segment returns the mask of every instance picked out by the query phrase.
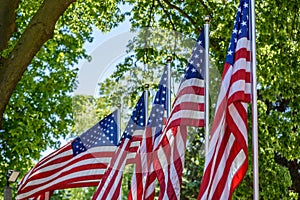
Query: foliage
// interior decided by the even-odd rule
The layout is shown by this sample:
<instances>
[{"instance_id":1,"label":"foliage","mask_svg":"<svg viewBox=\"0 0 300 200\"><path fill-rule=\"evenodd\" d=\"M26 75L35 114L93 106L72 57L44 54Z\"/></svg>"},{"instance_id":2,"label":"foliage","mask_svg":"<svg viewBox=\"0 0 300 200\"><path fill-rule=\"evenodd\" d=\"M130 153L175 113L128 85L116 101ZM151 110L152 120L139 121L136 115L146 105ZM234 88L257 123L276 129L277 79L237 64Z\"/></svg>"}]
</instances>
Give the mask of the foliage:
<instances>
[{"instance_id":1,"label":"foliage","mask_svg":"<svg viewBox=\"0 0 300 200\"><path fill-rule=\"evenodd\" d=\"M92 41L91 35L92 25L96 25L100 30L108 31L124 19L124 16L116 5L118 2L111 0L102 1L80 0L70 5L66 12L61 16L56 24L53 37L44 44L31 62L15 90L3 116L3 128L5 132L0 133L1 157L0 177L3 181L6 170L13 168L21 171L21 177L32 166L32 162L40 158L40 152L48 146L59 147L57 139L70 133L83 130L78 127L73 128L71 91L74 89L77 70L74 66L82 58L88 58L82 46L85 41ZM300 146L299 125L300 85L299 81L300 52L299 43L300 9L297 1L271 0L264 1L258 0L256 6L258 97L259 125L259 149L260 195L261 199L298 199L300 192ZM127 13L132 23L132 30L139 31L139 35L129 43L127 57L117 66L117 70L112 77L100 85L100 99L84 98L79 97L75 100L82 103L73 103L77 111L84 111L88 102L96 106L96 113L90 113L91 121L83 122L84 115L77 115L75 122L85 127L94 120L94 116L99 116L122 103L122 110L128 117L128 110L134 106L136 99L144 84L148 83L154 90L167 56L172 55L176 81L186 65L189 52L184 50L192 48L189 38L195 39L202 29L205 15L211 16L210 29L210 46L211 58L220 72L222 71L238 1L168 0L149 1L141 0L123 0L122 3L129 3L133 9ZM186 154L185 170L182 194L192 200L197 195L203 169L203 159L199 154L203 139L201 129L197 134ZM7 48L0 52L0 67L3 59L7 59L43 1L20 1L16 17L17 29L10 38ZM234 199L252 199L252 181L251 134L249 134L249 169L244 180L234 193ZM176 42L161 36L167 36L169 31Z\"/></svg>"},{"instance_id":2,"label":"foliage","mask_svg":"<svg viewBox=\"0 0 300 200\"><path fill-rule=\"evenodd\" d=\"M258 71L259 125L259 155L260 185L260 195L262 199L272 199L276 198L287 199L297 198L300 189L299 182L300 157L299 152L299 106L299 86L298 82L299 74L299 5L282 1L273 2L269 1L258 1L256 5L257 21L257 51ZM149 2L145 1L129 1L133 6L130 13L132 17L131 22L134 29L149 27L164 30L179 32L187 38L195 38L204 23L203 19L204 15L209 15L212 19L210 25L211 58L215 63L221 73L224 63L226 52L238 2L232 1L227 2L211 1L170 1L166 0ZM196 154L193 148L187 151L186 172L198 170L199 181L188 182L193 179L188 172L184 174L182 193L189 198L194 198L200 183L202 170L202 166L199 161L195 164ZM164 52L159 49L149 48L151 41L137 39L137 44L141 48L132 48L136 51L135 60L147 64L163 60L170 52ZM250 152L249 168L245 178L234 194L235 199L247 199L252 198L252 159ZM117 79L124 77L125 72L132 72L134 66L132 60L119 65L116 75ZM252 151L251 134L249 134L249 152ZM251 133L251 115L249 115L249 133ZM142 33L141 38L153 38L151 37L144 37ZM171 52L176 59L176 53ZM180 65L184 67L184 60ZM148 60L144 58L152 58Z\"/></svg>"},{"instance_id":3,"label":"foliage","mask_svg":"<svg viewBox=\"0 0 300 200\"><path fill-rule=\"evenodd\" d=\"M276 198L287 199L296 199L299 188L297 184L299 173L292 173L299 168L299 149L298 111L298 99L299 95L297 83L299 60L299 50L298 46L299 36L297 27L299 24L298 5L289 4L289 9L281 9L269 2L257 2L257 11L259 20L257 24L257 44L259 95L259 148L260 192L261 199L272 199ZM228 2L224 3L211 1L200 5L199 2L159 1L148 2L142 1L128 1L134 5L131 12L133 29L149 27L161 30L179 31L185 37L195 38L203 24L203 20L198 18L200 13L207 14L212 17L210 38L211 46L211 57L221 72L223 67L226 49L229 41L230 32L233 25L234 14L237 6L236 2ZM164 48L158 48L163 42L153 37L155 31L151 31L147 28L145 32L141 31L140 37L130 43L129 48L136 53L125 59L124 63L117 66L117 71L113 77L117 82L129 77L131 82L130 91L140 88L141 82L140 77L149 77L156 66L152 67L151 63L161 62L166 56L171 54L176 58L178 52L159 51ZM187 150L184 176L183 181L182 195L189 199L195 199L200 183L204 160L199 154L203 135L199 134ZM234 194L234 199L252 199L252 158L250 153L249 169L245 178ZM136 63L147 66L147 76L140 68L140 75L137 75ZM180 63L178 69L183 69L186 56L173 63ZM121 83L116 93L128 92L128 87L123 88ZM102 90L113 82L111 79L102 85ZM249 152L252 152L251 134L249 134ZM286 19L288 23L279 23L281 19ZM251 122L248 130L251 132ZM191 13L198 13L197 17ZM290 162L297 163L291 166ZM288 6L284 2L279 3ZM271 30L277 30L276 34ZM151 45L156 41L157 45ZM130 72L130 76L125 75ZM270 9L274 7L278 9ZM150 40L144 38L152 38Z\"/></svg>"},{"instance_id":4,"label":"foliage","mask_svg":"<svg viewBox=\"0 0 300 200\"><path fill-rule=\"evenodd\" d=\"M75 67L79 60L85 58L90 59L83 48L84 42L92 42L93 38L91 37L92 29L95 26L103 31L108 31L125 18L116 5L119 2L112 0L97 2L89 0L82 1L80 0L71 5L58 20L55 27L53 37L42 46L30 63L14 91L6 108L3 118L3 123L2 128L5 132L0 132L0 144L1 148L0 161L0 179L2 188L6 184L5 175L8 169L14 169L21 172L20 177L23 177L26 173L40 157L40 152L45 151L47 147L56 148L60 146L59 140L65 137L76 129L77 133L81 131L78 127L72 128L74 123L72 114L74 102L71 96L72 92L76 86L76 78L78 69ZM0 52L0 65L2 69L2 61L8 58L13 49L24 33L27 27L38 11L43 1L20 1L16 13L16 17L15 21L17 28L9 40L8 47Z\"/></svg>"},{"instance_id":5,"label":"foliage","mask_svg":"<svg viewBox=\"0 0 300 200\"><path fill-rule=\"evenodd\" d=\"M59 200L63 199L74 200L78 200L91 199L92 196L96 189L95 187L88 187L86 188L74 188L70 189L62 190L55 191L51 197L51 200Z\"/></svg>"},{"instance_id":6,"label":"foliage","mask_svg":"<svg viewBox=\"0 0 300 200\"><path fill-rule=\"evenodd\" d=\"M76 95L72 98L73 111L72 109L74 121L73 131L71 131L77 134L75 135L78 135L82 133L89 128L93 126L96 122L100 120L102 118L97 118L99 117L96 112L96 104L97 100L92 96Z\"/></svg>"},{"instance_id":7,"label":"foliage","mask_svg":"<svg viewBox=\"0 0 300 200\"><path fill-rule=\"evenodd\" d=\"M273 195L277 198L281 196L284 199L290 199L289 193L296 192L300 197L300 170L300 150L298 145L300 141L299 128L299 103L300 99L298 78L300 65L299 30L300 21L299 12L300 8L298 4L294 3L288 3L284 1L278 1L276 5L271 2L261 2L257 4L257 15L258 19L262 19L261 23L257 23L257 32L258 80L260 87L259 91L260 107L260 134L259 138L260 154L260 164L261 175L267 179L262 179L263 186L261 190L263 194ZM272 177L272 182L270 173L282 174ZM291 178L287 178L288 176L282 176L285 174L289 174ZM272 197L266 195L266 199ZM281 177L285 177L284 181Z\"/></svg>"},{"instance_id":8,"label":"foliage","mask_svg":"<svg viewBox=\"0 0 300 200\"><path fill-rule=\"evenodd\" d=\"M185 168L184 166L182 185L181 194L182 198L187 199L196 199L197 197L202 175L204 170L204 162L205 150L204 137L205 139L204 133L204 129L189 128L188 131L187 148L185 158ZM192 191L196 191L197 192L192 192Z\"/></svg>"}]
</instances>

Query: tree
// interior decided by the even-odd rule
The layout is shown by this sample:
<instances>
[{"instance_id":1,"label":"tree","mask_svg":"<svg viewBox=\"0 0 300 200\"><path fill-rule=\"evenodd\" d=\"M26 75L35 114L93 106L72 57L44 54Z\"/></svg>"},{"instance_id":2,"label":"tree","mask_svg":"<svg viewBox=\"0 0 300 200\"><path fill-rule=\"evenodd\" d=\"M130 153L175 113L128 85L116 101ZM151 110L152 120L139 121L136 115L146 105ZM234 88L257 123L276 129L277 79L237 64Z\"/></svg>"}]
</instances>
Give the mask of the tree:
<instances>
[{"instance_id":1,"label":"tree","mask_svg":"<svg viewBox=\"0 0 300 200\"><path fill-rule=\"evenodd\" d=\"M91 40L90 33L93 24L105 32L122 20L123 16L119 14L119 9L113 5L116 5L117 1L111 1L97 2L85 1L67 0L56 2L47 0L43 1L29 1L25 3L15 0L11 1L7 0L2 0L1 2L0 17L1 15L0 24L1 28L0 33L1 37L0 46L0 66L1 74L0 78L1 82L0 94L2 98L0 102L0 123L1 125L3 114L11 96L26 69L31 63L34 57L48 40L59 34L69 34L71 38L76 35L82 42L85 40ZM83 51L78 49L75 55L79 57L84 55Z\"/></svg>"},{"instance_id":2,"label":"tree","mask_svg":"<svg viewBox=\"0 0 300 200\"><path fill-rule=\"evenodd\" d=\"M275 2L269 1L256 1L257 31L258 94L259 124L259 158L260 182L260 195L262 199L272 199L276 198L287 199L298 199L300 193L299 178L300 174L299 135L299 102L300 98L299 89L299 68L300 64L299 37L299 6L296 2L290 3L280 0ZM204 23L203 18L208 14L211 18L210 50L212 59L218 67L220 74L223 68L227 49L238 2L232 1L179 1L175 0L141 1L127 0L133 7L130 13L132 25L135 29L147 27L170 30L181 33L187 37L195 38L199 33ZM234 198L244 198L248 199L252 197L252 158L250 153L249 169L245 179L234 194ZM161 60L163 53L150 48L146 48L137 51L137 60L147 63L144 58L150 58L150 62L157 59ZM201 166L195 162L196 157L193 148L187 151L187 158L194 158L186 161L186 166L192 166L201 171ZM121 64L118 69L123 75L125 71L131 71L131 66ZM182 191L188 194L196 193L195 187L188 186ZM249 134L249 153L251 150L251 134ZM185 180L191 180L187 172ZM251 122L248 131L251 133ZM201 184L197 180L194 184ZM249 115L250 123L251 115Z\"/></svg>"},{"instance_id":3,"label":"tree","mask_svg":"<svg viewBox=\"0 0 300 200\"><path fill-rule=\"evenodd\" d=\"M22 17L22 13L15 12L20 5L18 0L12 1L2 1L3 5L1 8L1 42L0 51L7 50L6 52L1 55L1 92L0 117L0 122L1 124L3 114L11 96L17 84L33 58L45 42L53 36L55 25L58 19L64 12L67 8L74 0L56 2L46 1L43 2L37 12L34 16L29 16L31 19L26 28L21 26L22 31L17 25L18 20L17 13ZM22 33L20 37L14 38L14 34L17 30L19 34ZM15 41L13 45L11 39ZM19 31L16 29L19 28Z\"/></svg>"},{"instance_id":4,"label":"tree","mask_svg":"<svg viewBox=\"0 0 300 200\"><path fill-rule=\"evenodd\" d=\"M70 93L75 85L76 70L73 66L81 57L87 57L82 45L85 40L91 40L92 23L102 30L108 30L123 20L124 16L116 6L117 2L112 0L103 2L65 0L61 2L45 1L32 1L2 0L0 11L0 84L0 119L2 119L2 129L6 131L0 135L1 149L0 161L2 173L13 165L24 173L32 164L32 159L38 159L40 150L46 149L46 145L55 145L54 140L70 132L71 121L71 102ZM297 2L280 0L274 1L256 0L257 30L257 41L259 132L260 195L262 199L295 199L300 197L300 154L299 117L300 85L299 81L300 53L299 43L300 7ZM212 62L214 61L221 74L238 1L168 0L144 1L124 0L121 2L130 4L132 9L126 14L130 16L133 29L152 28L180 33L185 38L196 38L204 23L204 16L209 15L211 19L210 49ZM154 62L159 63L169 54L174 54L174 68L180 73L186 62L186 57L180 57L175 52L152 48L148 45L151 41L159 43L159 39L151 40L153 36L146 31L143 36L148 40L140 40L136 43L130 43L128 47L136 45L141 48L134 48L134 57L130 57L118 66L118 70L112 79L102 85L102 95L112 105L122 99L113 96L110 88L127 72L138 78L138 74L134 71L136 64L147 65ZM195 146L187 151L186 167L190 167L183 180L190 180L195 171L202 173L202 160L195 155L200 147ZM251 156L247 176L234 194L234 198L252 198L252 185ZM198 177L199 181L194 181L192 185L184 185L183 193L188 194L196 193L202 177ZM122 100L129 103L134 101L135 95L127 96ZM201 145L202 133L195 141L195 145ZM249 152L251 152L251 135L249 135ZM115 89L121 94L126 87Z\"/></svg>"},{"instance_id":5,"label":"tree","mask_svg":"<svg viewBox=\"0 0 300 200\"><path fill-rule=\"evenodd\" d=\"M94 26L103 31L108 31L125 18L117 6L118 1L110 0L97 2L89 0L65 0L61 1L41 0L35 1L1 0L0 17L0 123L1 132L0 137L1 152L0 157L0 171L1 187L5 184L5 175L8 169L15 169L21 172L20 178L32 167L34 162L40 158L40 153L49 146L57 149L60 145L59 139L72 132L72 101L71 94L76 85L76 76L78 70L75 66L81 58L89 58L82 46L85 41L93 41L91 34Z\"/></svg>"}]
</instances>

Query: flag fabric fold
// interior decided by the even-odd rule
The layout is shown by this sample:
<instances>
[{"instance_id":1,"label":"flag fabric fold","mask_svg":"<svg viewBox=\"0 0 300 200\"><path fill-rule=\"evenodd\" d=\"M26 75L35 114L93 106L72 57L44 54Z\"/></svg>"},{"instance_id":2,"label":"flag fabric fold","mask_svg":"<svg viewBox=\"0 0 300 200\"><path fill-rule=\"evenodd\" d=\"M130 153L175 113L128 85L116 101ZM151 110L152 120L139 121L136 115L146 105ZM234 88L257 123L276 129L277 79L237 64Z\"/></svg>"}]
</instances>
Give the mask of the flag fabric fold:
<instances>
[{"instance_id":1,"label":"flag fabric fold","mask_svg":"<svg viewBox=\"0 0 300 200\"><path fill-rule=\"evenodd\" d=\"M141 145L139 149L136 157L135 168L132 179L131 184L130 190L128 196L128 200L135 199L133 200L147 199L151 199L151 197L154 197L155 187L155 182L153 185L151 180L147 180L151 177L155 181L156 174L153 170L153 151L155 143L159 140L163 128L163 124L166 112L167 106L167 70L167 66L165 66L164 71L159 84L157 93L156 93L150 114ZM150 171L151 168L152 173L148 174ZM148 183L148 185L145 184Z\"/></svg>"},{"instance_id":2,"label":"flag fabric fold","mask_svg":"<svg viewBox=\"0 0 300 200\"><path fill-rule=\"evenodd\" d=\"M48 192L44 192L44 193L37 196L33 198L31 198L29 199L36 200L50 200L51 198L52 193L53 195L53 191L46 191Z\"/></svg>"},{"instance_id":3,"label":"flag fabric fold","mask_svg":"<svg viewBox=\"0 0 300 200\"><path fill-rule=\"evenodd\" d=\"M231 199L233 192L237 186L242 180L248 168L248 162L247 107L251 100L250 63L249 19L249 0L241 0L234 25L222 77L222 82L211 132L209 144L209 150L206 156L204 173L198 196L198 199Z\"/></svg>"},{"instance_id":4,"label":"flag fabric fold","mask_svg":"<svg viewBox=\"0 0 300 200\"><path fill-rule=\"evenodd\" d=\"M203 79L205 59L204 42L204 32L203 30L195 45L183 78L178 89L177 95L173 104L172 109L165 128L164 129L158 146L155 150L154 167L160 186L159 199L180 199L180 192L182 181L182 173L184 165L187 131L187 126L202 127L204 126L204 110L205 104L204 91L204 79Z\"/></svg>"},{"instance_id":5,"label":"flag fabric fold","mask_svg":"<svg viewBox=\"0 0 300 200\"><path fill-rule=\"evenodd\" d=\"M18 194L16 199L25 199L32 198L39 199L44 199L51 194L53 190L54 190L78 187L97 186L105 171L117 147L118 139L117 110L112 113L100 121L91 128L76 138L59 149L53 152L39 161L22 179L18 187Z\"/></svg>"},{"instance_id":6,"label":"flag fabric fold","mask_svg":"<svg viewBox=\"0 0 300 200\"><path fill-rule=\"evenodd\" d=\"M139 99L136 105L131 117L123 134L121 140L120 144L115 152L110 164L108 168L98 186L93 196L93 200L100 199L104 200L109 199L120 199L121 195L121 191L122 177L123 173L126 163L130 163L134 162L136 154L141 142L146 124L146 111L145 106L144 92Z\"/></svg>"}]
</instances>

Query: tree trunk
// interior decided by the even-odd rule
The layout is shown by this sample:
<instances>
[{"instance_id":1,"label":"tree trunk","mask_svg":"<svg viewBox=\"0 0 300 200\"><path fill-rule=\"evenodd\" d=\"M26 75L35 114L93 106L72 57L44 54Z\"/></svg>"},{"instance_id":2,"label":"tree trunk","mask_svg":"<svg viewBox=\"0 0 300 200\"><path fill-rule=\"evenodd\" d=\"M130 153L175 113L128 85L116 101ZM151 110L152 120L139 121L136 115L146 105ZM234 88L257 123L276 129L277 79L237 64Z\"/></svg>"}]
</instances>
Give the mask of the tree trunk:
<instances>
[{"instance_id":1,"label":"tree trunk","mask_svg":"<svg viewBox=\"0 0 300 200\"><path fill-rule=\"evenodd\" d=\"M8 47L8 42L12 34L12 33L16 31L16 25L15 20L16 18L15 11L18 6L19 2L19 0L0 0L0 39L0 52Z\"/></svg>"},{"instance_id":2,"label":"tree trunk","mask_svg":"<svg viewBox=\"0 0 300 200\"><path fill-rule=\"evenodd\" d=\"M36 54L46 41L52 38L57 20L62 16L65 11L71 3L77 0L45 0L40 7L36 13L33 17L26 29L10 54L6 59L1 58L0 63L0 129L2 125L3 114L11 96L26 69ZM0 43L3 47L7 46L8 41L14 27L15 22L10 19L5 24L0 20L0 25L8 26L7 31L3 31L7 37L0 39L4 39L8 40ZM14 15L12 18L11 13L13 11L6 11L11 14L9 18L15 19L15 9L11 7L5 9L13 9ZM12 1L10 0L0 0L0 1ZM18 1L14 0L13 2L18 3Z\"/></svg>"},{"instance_id":3,"label":"tree trunk","mask_svg":"<svg viewBox=\"0 0 300 200\"><path fill-rule=\"evenodd\" d=\"M291 188L293 191L298 193L300 199L300 163L298 163L298 160L288 160L285 158L277 154L276 156L275 154L275 159L276 163L277 163L285 167L287 167L290 173L292 181L292 185Z\"/></svg>"}]
</instances>

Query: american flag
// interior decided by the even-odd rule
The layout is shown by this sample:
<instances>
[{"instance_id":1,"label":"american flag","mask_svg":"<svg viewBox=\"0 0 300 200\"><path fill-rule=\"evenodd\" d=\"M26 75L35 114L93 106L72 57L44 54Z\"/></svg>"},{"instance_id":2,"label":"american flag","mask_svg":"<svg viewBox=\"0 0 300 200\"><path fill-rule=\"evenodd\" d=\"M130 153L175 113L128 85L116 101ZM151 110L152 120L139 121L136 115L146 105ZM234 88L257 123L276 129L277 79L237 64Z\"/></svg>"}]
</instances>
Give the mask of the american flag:
<instances>
[{"instance_id":1,"label":"american flag","mask_svg":"<svg viewBox=\"0 0 300 200\"><path fill-rule=\"evenodd\" d=\"M17 199L39 198L43 198L43 195L50 191L61 189L77 187L97 186L105 171L116 149L118 142L117 110L100 121L91 128L72 141L47 156L40 161L27 173L18 186L18 192Z\"/></svg>"},{"instance_id":2,"label":"american flag","mask_svg":"<svg viewBox=\"0 0 300 200\"><path fill-rule=\"evenodd\" d=\"M206 156L204 173L201 184L198 199L231 199L234 190L242 180L247 170L248 164L247 137L247 107L251 100L250 63L249 19L249 0L241 0L235 22L223 72L221 88L218 99L217 105L209 146L209 150Z\"/></svg>"},{"instance_id":3,"label":"american flag","mask_svg":"<svg viewBox=\"0 0 300 200\"><path fill-rule=\"evenodd\" d=\"M178 90L176 98L173 104L171 113L166 126L163 131L162 139L156 149L157 152L154 163L154 167L159 181L160 187L159 199L180 199L180 192L182 180L182 172L184 164L184 158L186 146L187 126L204 127L204 106L205 102L204 93L204 86L203 73L205 53L204 48L204 33L202 32L197 41L187 67L185 73Z\"/></svg>"},{"instance_id":4,"label":"american flag","mask_svg":"<svg viewBox=\"0 0 300 200\"><path fill-rule=\"evenodd\" d=\"M167 103L167 66L165 68L159 84L157 93L156 93L150 114L147 126L145 131L141 145L136 157L135 170L132 178L131 187L128 196L128 200L133 199L137 200L142 199L147 199L154 195L155 189L155 181L156 175L153 169L153 151L155 142L159 141L160 136L162 131L164 118L166 113ZM152 167L152 173L148 175L148 173ZM147 181L149 183L146 185Z\"/></svg>"},{"instance_id":5,"label":"american flag","mask_svg":"<svg viewBox=\"0 0 300 200\"><path fill-rule=\"evenodd\" d=\"M50 200L51 196L53 193L53 191L48 191L44 193L37 196L38 197L32 198L30 199L34 200Z\"/></svg>"},{"instance_id":6,"label":"american flag","mask_svg":"<svg viewBox=\"0 0 300 200\"><path fill-rule=\"evenodd\" d=\"M105 173L94 194L92 200L101 199L105 200L108 199L120 199L120 194L122 181L122 177L125 166L129 159L134 159L141 142L145 128L146 120L146 111L145 106L144 92L138 101L130 119L124 132L122 136L120 144L115 153L112 159L108 169Z\"/></svg>"}]
</instances>

